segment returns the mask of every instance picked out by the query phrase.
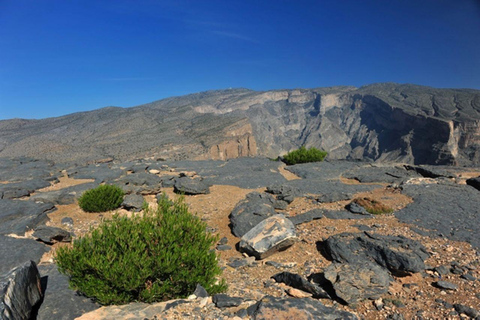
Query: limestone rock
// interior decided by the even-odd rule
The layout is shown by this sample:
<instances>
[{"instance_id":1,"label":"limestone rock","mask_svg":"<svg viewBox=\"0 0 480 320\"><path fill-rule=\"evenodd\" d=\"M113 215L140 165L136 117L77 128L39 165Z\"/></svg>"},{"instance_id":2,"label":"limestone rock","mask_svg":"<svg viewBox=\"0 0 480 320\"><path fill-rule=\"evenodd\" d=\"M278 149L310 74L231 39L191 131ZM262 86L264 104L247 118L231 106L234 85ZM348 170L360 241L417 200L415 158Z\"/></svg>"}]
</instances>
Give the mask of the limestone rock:
<instances>
[{"instance_id":1,"label":"limestone rock","mask_svg":"<svg viewBox=\"0 0 480 320\"><path fill-rule=\"evenodd\" d=\"M40 276L35 262L29 261L18 267L6 274L0 276L0 318L6 320L29 319L32 315L32 309L42 300L42 290L40 280Z\"/></svg>"},{"instance_id":2,"label":"limestone rock","mask_svg":"<svg viewBox=\"0 0 480 320\"><path fill-rule=\"evenodd\" d=\"M294 244L297 239L295 227L292 222L282 215L275 215L262 221L243 236L239 244L239 250L255 257L260 260L269 256L278 251L284 250Z\"/></svg>"}]
</instances>

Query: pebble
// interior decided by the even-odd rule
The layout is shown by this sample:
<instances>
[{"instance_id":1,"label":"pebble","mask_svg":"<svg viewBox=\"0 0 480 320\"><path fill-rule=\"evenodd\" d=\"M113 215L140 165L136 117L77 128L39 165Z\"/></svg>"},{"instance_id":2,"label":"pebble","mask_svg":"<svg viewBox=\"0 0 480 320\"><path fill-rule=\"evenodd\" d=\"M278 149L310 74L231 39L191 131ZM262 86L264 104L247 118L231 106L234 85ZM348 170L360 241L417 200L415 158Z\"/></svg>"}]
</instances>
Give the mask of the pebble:
<instances>
[{"instance_id":1,"label":"pebble","mask_svg":"<svg viewBox=\"0 0 480 320\"><path fill-rule=\"evenodd\" d=\"M435 286L436 286L442 289L449 290L454 290L458 289L458 286L452 283L445 281L437 281L435 284L434 282Z\"/></svg>"}]
</instances>

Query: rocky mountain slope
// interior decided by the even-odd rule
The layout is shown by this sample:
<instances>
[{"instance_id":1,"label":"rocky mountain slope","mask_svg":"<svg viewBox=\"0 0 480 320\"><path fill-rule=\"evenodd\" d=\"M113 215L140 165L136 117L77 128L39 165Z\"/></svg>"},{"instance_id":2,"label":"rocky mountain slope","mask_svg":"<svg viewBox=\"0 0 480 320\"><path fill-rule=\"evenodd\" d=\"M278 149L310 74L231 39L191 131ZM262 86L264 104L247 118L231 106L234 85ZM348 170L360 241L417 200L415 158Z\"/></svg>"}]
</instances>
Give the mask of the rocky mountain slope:
<instances>
[{"instance_id":1,"label":"rocky mountain slope","mask_svg":"<svg viewBox=\"0 0 480 320\"><path fill-rule=\"evenodd\" d=\"M211 91L166 99L131 108L110 107L88 112L77 113L55 118L36 120L15 119L0 121L0 157L30 156L64 162L83 162L108 158L127 160L146 156L171 159L228 159L243 156L265 156L274 158L302 145L317 147L328 151L330 159L359 159L383 162L401 162L419 164L480 165L480 91L468 89L438 89L420 86L385 83L356 88L352 87L338 87L311 89L279 90L260 92L243 89Z\"/></svg>"}]
</instances>

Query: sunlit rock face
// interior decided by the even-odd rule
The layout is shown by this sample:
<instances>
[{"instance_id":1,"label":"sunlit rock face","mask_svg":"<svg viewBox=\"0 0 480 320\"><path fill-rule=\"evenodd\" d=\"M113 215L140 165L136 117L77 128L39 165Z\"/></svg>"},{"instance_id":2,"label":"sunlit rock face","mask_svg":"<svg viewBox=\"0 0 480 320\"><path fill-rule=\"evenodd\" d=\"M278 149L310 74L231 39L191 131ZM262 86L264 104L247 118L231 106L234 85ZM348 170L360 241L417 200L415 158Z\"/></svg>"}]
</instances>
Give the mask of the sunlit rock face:
<instances>
[{"instance_id":1,"label":"sunlit rock face","mask_svg":"<svg viewBox=\"0 0 480 320\"><path fill-rule=\"evenodd\" d=\"M243 89L217 90L170 98L131 108L109 107L93 111L39 120L12 120L0 121L0 157L31 156L65 162L75 162L109 158L124 160L147 157L171 159L207 159L226 160L239 157L264 156L274 158L302 145L328 150L330 159L355 159L382 162L401 162L417 164L443 164L469 166L480 164L480 91L467 89L438 89L420 86L385 83L356 88L347 87L283 90L260 92Z\"/></svg>"}]
</instances>

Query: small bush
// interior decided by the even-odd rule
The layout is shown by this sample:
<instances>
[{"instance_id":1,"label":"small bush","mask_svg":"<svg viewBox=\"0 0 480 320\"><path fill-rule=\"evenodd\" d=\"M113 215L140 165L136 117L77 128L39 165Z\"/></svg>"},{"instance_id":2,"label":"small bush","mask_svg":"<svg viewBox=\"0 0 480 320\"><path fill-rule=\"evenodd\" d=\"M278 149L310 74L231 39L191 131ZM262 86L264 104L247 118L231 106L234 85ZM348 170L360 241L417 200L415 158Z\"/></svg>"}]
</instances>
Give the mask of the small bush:
<instances>
[{"instance_id":1,"label":"small bush","mask_svg":"<svg viewBox=\"0 0 480 320\"><path fill-rule=\"evenodd\" d=\"M78 201L79 205L84 211L89 212L103 212L116 209L120 206L123 200L124 192L120 187L113 185L101 185L93 189L88 190L82 194Z\"/></svg>"},{"instance_id":2,"label":"small bush","mask_svg":"<svg viewBox=\"0 0 480 320\"><path fill-rule=\"evenodd\" d=\"M292 151L287 154L283 157L286 164L291 165L303 163L316 162L323 161L328 154L326 151L319 150L315 148L306 149L303 145L300 149Z\"/></svg>"},{"instance_id":3,"label":"small bush","mask_svg":"<svg viewBox=\"0 0 480 320\"><path fill-rule=\"evenodd\" d=\"M70 287L103 304L123 304L135 301L140 301L148 303L186 297L194 292L197 283L202 285L211 295L223 291L227 288L223 280L218 283L216 277L222 274L215 253L211 248L219 237L206 232L206 224L189 212L182 199L171 203L167 197L161 197L158 202L158 209L152 210L146 204L144 213L130 218L114 215L113 219L104 221L89 235L74 242L72 247L62 247L57 250L56 259L60 271L70 277Z\"/></svg>"},{"instance_id":4,"label":"small bush","mask_svg":"<svg viewBox=\"0 0 480 320\"><path fill-rule=\"evenodd\" d=\"M393 209L375 200L368 198L357 198L352 201L353 202L354 202L366 209L367 212L371 214L379 214L392 213Z\"/></svg>"}]
</instances>

